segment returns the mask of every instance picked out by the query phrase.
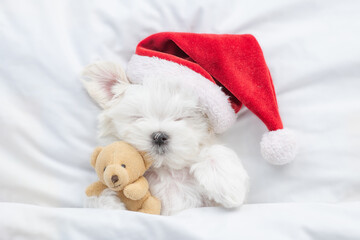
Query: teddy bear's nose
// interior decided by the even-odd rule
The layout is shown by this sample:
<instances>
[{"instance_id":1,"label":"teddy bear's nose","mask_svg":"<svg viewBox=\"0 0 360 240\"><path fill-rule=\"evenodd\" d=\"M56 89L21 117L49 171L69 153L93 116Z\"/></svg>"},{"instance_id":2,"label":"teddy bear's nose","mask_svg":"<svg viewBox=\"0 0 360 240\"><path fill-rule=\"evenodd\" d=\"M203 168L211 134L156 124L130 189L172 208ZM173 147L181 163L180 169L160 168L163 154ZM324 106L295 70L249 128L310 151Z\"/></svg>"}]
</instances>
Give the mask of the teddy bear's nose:
<instances>
[{"instance_id":1,"label":"teddy bear's nose","mask_svg":"<svg viewBox=\"0 0 360 240\"><path fill-rule=\"evenodd\" d=\"M111 177L111 181L114 183L116 183L119 179L117 175L114 175Z\"/></svg>"}]
</instances>

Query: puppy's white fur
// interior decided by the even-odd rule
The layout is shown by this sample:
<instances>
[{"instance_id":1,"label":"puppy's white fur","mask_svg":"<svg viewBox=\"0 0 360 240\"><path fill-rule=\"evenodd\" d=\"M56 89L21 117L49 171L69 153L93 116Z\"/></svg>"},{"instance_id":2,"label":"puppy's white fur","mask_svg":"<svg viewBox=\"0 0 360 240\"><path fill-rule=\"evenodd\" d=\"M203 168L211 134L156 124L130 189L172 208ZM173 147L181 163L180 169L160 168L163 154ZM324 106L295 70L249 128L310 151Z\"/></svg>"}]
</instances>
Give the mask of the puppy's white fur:
<instances>
[{"instance_id":1,"label":"puppy's white fur","mask_svg":"<svg viewBox=\"0 0 360 240\"><path fill-rule=\"evenodd\" d=\"M159 198L162 203L162 214L169 215L188 208L219 205L229 208L241 206L244 201L248 190L248 176L235 152L223 146L216 144L216 138L204 110L200 106L198 96L190 89L185 89L181 84L158 77L145 77L142 85L130 84L120 66L107 62L99 62L89 66L84 70L83 77L84 86L92 97L104 109L99 118L99 136L102 144L108 144L117 140L125 140L140 150L149 153L154 160L153 164L146 174L152 194ZM168 143L161 147L154 145L151 137L152 133L160 131L166 133L169 137ZM99 201L98 207L103 207Z\"/></svg>"},{"instance_id":2,"label":"puppy's white fur","mask_svg":"<svg viewBox=\"0 0 360 240\"><path fill-rule=\"evenodd\" d=\"M84 203L84 207L89 208L99 208L112 209L125 210L126 208L124 204L120 199L115 192L109 189L105 189L99 196L100 197L93 196L85 198Z\"/></svg>"}]
</instances>

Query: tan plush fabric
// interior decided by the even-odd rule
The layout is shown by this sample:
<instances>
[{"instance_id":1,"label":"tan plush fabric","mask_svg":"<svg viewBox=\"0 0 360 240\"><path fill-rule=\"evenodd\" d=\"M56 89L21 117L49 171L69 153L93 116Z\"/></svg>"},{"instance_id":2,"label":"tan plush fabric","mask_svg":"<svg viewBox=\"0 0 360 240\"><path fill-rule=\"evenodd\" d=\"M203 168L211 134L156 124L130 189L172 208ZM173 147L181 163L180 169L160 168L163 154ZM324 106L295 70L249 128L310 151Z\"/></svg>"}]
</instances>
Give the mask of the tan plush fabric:
<instances>
[{"instance_id":1,"label":"tan plush fabric","mask_svg":"<svg viewBox=\"0 0 360 240\"><path fill-rule=\"evenodd\" d=\"M137 151L134 147L122 141L118 141L104 147L97 147L94 151L91 158L91 163L98 175L99 181L92 184L86 189L87 196L99 196L104 189L109 188L114 191L117 191L119 197L125 205L128 210L154 214L160 214L161 204L159 200L152 196L149 190L149 186L147 180L142 176L151 164L151 160L147 158L145 154Z\"/></svg>"}]
</instances>

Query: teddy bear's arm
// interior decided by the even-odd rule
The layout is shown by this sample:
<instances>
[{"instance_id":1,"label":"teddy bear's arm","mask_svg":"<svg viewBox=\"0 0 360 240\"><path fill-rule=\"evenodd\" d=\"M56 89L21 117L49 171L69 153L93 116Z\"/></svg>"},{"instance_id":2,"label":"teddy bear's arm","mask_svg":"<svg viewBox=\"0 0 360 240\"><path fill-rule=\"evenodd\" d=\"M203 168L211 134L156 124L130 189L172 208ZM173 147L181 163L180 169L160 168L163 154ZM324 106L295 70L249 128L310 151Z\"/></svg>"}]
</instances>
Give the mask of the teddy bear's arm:
<instances>
[{"instance_id":1,"label":"teddy bear's arm","mask_svg":"<svg viewBox=\"0 0 360 240\"><path fill-rule=\"evenodd\" d=\"M107 188L107 186L102 183L103 182L98 181L91 184L91 185L87 187L86 191L86 195L90 197L91 196L99 196L102 192L103 190Z\"/></svg>"},{"instance_id":2,"label":"teddy bear's arm","mask_svg":"<svg viewBox=\"0 0 360 240\"><path fill-rule=\"evenodd\" d=\"M145 196L149 188L148 182L145 177L142 176L137 180L131 184L127 185L124 189L123 192L126 197L133 200L138 200Z\"/></svg>"}]
</instances>

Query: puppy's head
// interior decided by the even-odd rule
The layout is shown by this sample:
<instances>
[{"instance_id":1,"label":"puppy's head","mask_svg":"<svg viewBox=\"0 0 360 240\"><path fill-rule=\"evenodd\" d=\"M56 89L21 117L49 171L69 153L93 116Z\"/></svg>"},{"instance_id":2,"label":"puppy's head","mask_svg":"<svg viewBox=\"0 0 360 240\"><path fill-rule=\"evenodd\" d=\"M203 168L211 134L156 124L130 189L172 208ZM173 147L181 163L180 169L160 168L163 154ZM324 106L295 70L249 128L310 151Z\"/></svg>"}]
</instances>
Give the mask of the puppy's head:
<instances>
[{"instance_id":1,"label":"puppy's head","mask_svg":"<svg viewBox=\"0 0 360 240\"><path fill-rule=\"evenodd\" d=\"M130 84L127 80L125 75L119 67L111 63L100 63L89 66L84 72L88 82L84 81L84 84L89 93L94 99L104 110L100 117L100 137L107 138L111 141L120 139L130 143L138 149L147 152L154 160L153 167L157 168L163 166L175 169L180 169L188 166L197 161L200 146L208 141L212 133L206 116L200 106L197 96L190 90L176 83L170 83L167 79L149 78L145 79L142 85Z\"/></svg>"}]
</instances>

